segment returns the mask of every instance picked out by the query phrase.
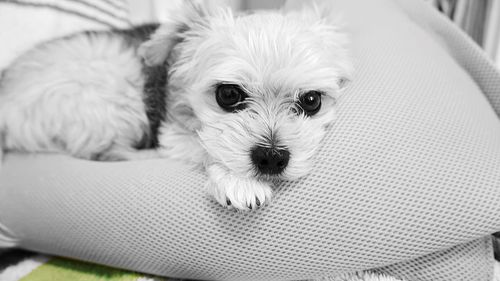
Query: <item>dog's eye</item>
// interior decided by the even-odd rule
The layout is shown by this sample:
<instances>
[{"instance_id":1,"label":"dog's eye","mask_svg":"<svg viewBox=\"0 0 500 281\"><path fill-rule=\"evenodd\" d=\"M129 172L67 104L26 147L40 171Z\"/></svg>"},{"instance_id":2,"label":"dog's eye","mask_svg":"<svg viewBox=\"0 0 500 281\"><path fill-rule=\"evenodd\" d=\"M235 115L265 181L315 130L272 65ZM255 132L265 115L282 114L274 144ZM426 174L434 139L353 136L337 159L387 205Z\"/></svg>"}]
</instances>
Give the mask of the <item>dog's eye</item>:
<instances>
[{"instance_id":1,"label":"dog's eye","mask_svg":"<svg viewBox=\"0 0 500 281\"><path fill-rule=\"evenodd\" d=\"M321 93L317 91L309 91L299 97L298 104L299 106L307 116L311 116L315 114L320 110L321 106Z\"/></svg>"},{"instance_id":2,"label":"dog's eye","mask_svg":"<svg viewBox=\"0 0 500 281\"><path fill-rule=\"evenodd\" d=\"M226 111L231 112L244 109L245 104L241 102L248 96L245 93L238 85L230 84L219 84L216 89L216 100L219 106Z\"/></svg>"}]
</instances>

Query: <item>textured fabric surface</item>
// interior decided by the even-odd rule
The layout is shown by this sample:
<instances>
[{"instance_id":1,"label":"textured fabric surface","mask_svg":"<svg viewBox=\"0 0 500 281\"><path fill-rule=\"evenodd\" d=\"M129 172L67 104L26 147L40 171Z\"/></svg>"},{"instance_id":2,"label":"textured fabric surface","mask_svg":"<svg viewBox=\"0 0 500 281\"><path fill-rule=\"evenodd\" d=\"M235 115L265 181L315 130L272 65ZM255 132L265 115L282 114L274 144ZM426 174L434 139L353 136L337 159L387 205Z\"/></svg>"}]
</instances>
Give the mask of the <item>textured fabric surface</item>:
<instances>
[{"instance_id":1,"label":"textured fabric surface","mask_svg":"<svg viewBox=\"0 0 500 281\"><path fill-rule=\"evenodd\" d=\"M458 245L446 250L435 252L417 259L399 263L377 270L379 272L409 280L493 280L493 270L492 265L498 263L492 260L493 252L489 237L464 244Z\"/></svg>"},{"instance_id":2,"label":"textured fabric surface","mask_svg":"<svg viewBox=\"0 0 500 281\"><path fill-rule=\"evenodd\" d=\"M188 170L182 165L165 159L119 163L97 163L56 155L8 155L0 175L0 221L16 238L21 247L159 275L220 280L291 280L333 277L344 272L374 268L415 281L492 280L493 257L489 238L481 238L500 229L500 121L495 112L500 113L500 76L476 46L436 12L419 1L405 0L337 0L337 11L343 15L352 38L357 74L339 105L340 119L331 129L317 157L314 171L307 177L294 182L284 182L277 188L272 205L251 213L230 212L217 205L201 188L206 178L201 172Z\"/></svg>"}]
</instances>

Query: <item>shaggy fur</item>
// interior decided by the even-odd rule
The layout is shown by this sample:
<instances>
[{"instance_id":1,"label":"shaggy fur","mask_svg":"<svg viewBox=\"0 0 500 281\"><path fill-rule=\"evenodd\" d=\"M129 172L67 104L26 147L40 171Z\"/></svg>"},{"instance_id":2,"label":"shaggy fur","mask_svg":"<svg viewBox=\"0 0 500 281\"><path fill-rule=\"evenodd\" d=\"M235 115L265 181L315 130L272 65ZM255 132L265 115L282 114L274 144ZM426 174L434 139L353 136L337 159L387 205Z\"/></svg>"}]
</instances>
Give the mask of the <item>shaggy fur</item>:
<instances>
[{"instance_id":1,"label":"shaggy fur","mask_svg":"<svg viewBox=\"0 0 500 281\"><path fill-rule=\"evenodd\" d=\"M4 136L3 149L34 152L41 151L65 152L79 158L108 160L145 158L158 156L172 158L204 166L209 178L207 188L220 204L241 210L254 209L270 200L272 181L278 179L292 180L306 175L313 165L315 153L325 133L325 128L335 120L335 104L344 81L350 78L352 69L347 50L347 38L318 8L290 13L274 12L235 16L229 9L213 5L184 2L183 7L172 14L171 20L159 26L147 41L126 31L83 33L40 45L15 61L7 70L0 83L0 130ZM276 176L259 173L251 159L251 149L257 146L289 150L290 158L285 170ZM238 84L248 96L243 110L228 113L216 103L215 90L219 84ZM301 113L296 102L307 91L320 91L322 103L320 111L311 117ZM139 148L156 148L152 150L136 150ZM153 93L153 100L144 96ZM158 100L158 93L166 95Z\"/></svg>"}]
</instances>

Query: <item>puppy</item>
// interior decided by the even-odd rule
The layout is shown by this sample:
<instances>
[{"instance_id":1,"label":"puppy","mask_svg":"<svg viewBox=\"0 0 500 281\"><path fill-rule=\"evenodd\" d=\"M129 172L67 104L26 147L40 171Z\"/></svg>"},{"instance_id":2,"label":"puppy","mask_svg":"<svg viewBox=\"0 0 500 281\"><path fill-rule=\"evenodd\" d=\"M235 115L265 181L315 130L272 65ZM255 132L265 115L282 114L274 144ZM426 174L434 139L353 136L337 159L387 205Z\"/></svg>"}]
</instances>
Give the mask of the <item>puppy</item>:
<instances>
[{"instance_id":1,"label":"puppy","mask_svg":"<svg viewBox=\"0 0 500 281\"><path fill-rule=\"evenodd\" d=\"M230 9L210 4L183 1L182 7L165 24L140 26L132 30L80 33L42 44L21 56L4 72L0 82L0 129L3 149L28 152L63 152L79 158L101 160L121 160L160 157L167 157L203 166L208 175L207 189L221 205L240 210L254 209L268 202L272 195L271 185L274 180L292 180L306 175L314 162L314 155L328 127L335 119L335 103L344 82L351 77L352 67L348 52L346 35L316 8L290 13L274 12L234 15Z\"/></svg>"}]
</instances>

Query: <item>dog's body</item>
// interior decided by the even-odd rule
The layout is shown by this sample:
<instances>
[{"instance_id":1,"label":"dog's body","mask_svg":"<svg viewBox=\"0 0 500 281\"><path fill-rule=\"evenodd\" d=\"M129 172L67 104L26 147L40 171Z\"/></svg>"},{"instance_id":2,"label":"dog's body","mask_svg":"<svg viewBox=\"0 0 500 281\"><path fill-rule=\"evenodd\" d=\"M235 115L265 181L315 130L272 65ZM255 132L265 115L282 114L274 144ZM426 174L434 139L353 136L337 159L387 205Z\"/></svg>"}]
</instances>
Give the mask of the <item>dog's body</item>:
<instances>
[{"instance_id":1,"label":"dog's body","mask_svg":"<svg viewBox=\"0 0 500 281\"><path fill-rule=\"evenodd\" d=\"M155 133L164 116L148 118L148 114L164 113L165 107L153 108L149 105L154 101L164 101L163 94L147 90L148 80L160 78L165 84L166 73L153 78L152 67L144 66L136 50L156 28L152 26L145 26L129 32L87 32L77 34L42 44L19 58L5 71L0 82L0 117L1 127L4 134L4 149L35 152L40 151L64 152L85 159L108 159L119 158L120 153L138 148L148 148L157 144ZM155 67L160 70L164 67Z\"/></svg>"},{"instance_id":2,"label":"dog's body","mask_svg":"<svg viewBox=\"0 0 500 281\"><path fill-rule=\"evenodd\" d=\"M238 209L253 209L271 198L270 180L279 179L293 179L306 175L312 165L312 159L327 126L335 120L335 99L344 80L350 76L351 68L343 35L315 11L287 14L277 13L257 14L234 17L228 9L188 3L170 21L160 26L148 25L125 31L87 32L44 43L20 57L4 72L0 81L0 133L3 149L33 152L63 152L85 159L114 160L156 157L167 157L204 165L209 177L208 188L220 204Z\"/></svg>"}]
</instances>

